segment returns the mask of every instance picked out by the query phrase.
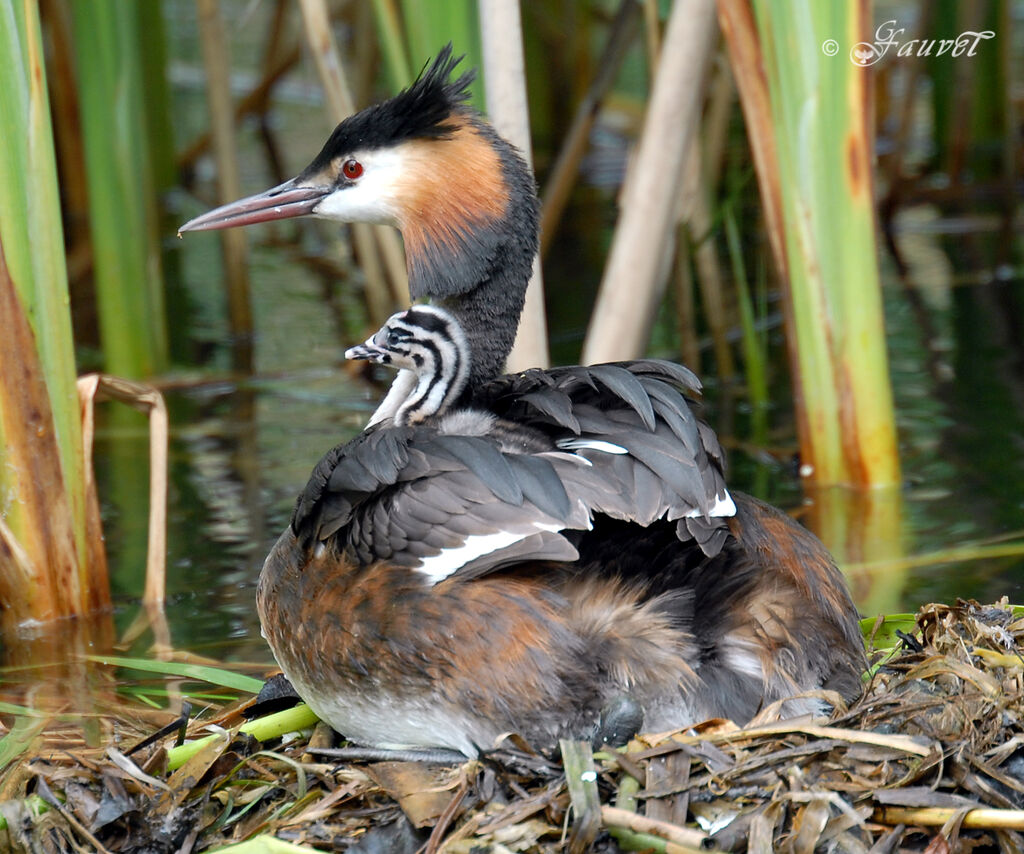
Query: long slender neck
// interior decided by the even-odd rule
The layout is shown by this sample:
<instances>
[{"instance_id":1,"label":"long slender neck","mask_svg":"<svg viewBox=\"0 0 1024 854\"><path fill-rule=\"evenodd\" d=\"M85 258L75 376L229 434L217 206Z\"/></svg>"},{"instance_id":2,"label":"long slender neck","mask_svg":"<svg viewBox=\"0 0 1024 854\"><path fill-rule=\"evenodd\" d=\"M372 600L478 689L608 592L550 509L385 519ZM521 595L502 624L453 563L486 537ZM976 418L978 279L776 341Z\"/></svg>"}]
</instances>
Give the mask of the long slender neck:
<instances>
[{"instance_id":1,"label":"long slender neck","mask_svg":"<svg viewBox=\"0 0 1024 854\"><path fill-rule=\"evenodd\" d=\"M471 368L467 392L501 374L515 337L538 244L539 206L533 175L517 151L484 122L473 119L467 127L464 147L481 161L476 174L484 174L488 164L497 177L493 185L498 189L482 202L478 187L465 187L462 195L457 184L448 187L436 217L443 218L443 239L428 239L405 228L411 296L415 299L429 298L447 308L461 324L471 348ZM461 204L463 196L475 205Z\"/></svg>"},{"instance_id":2,"label":"long slender neck","mask_svg":"<svg viewBox=\"0 0 1024 854\"><path fill-rule=\"evenodd\" d=\"M407 368L399 371L392 383L385 397L371 416L367 424L367 428L390 418L395 418L401 405L416 388L418 379L415 373Z\"/></svg>"},{"instance_id":3,"label":"long slender neck","mask_svg":"<svg viewBox=\"0 0 1024 854\"><path fill-rule=\"evenodd\" d=\"M467 341L457 337L436 336L425 336L418 342L421 365L416 369L417 384L395 413L394 422L399 426L419 423L434 415L448 411L461 396L469 377L471 358Z\"/></svg>"},{"instance_id":4,"label":"long slender neck","mask_svg":"<svg viewBox=\"0 0 1024 854\"><path fill-rule=\"evenodd\" d=\"M453 378L445 375L442 371L435 371L428 375L422 373L414 390L398 409L394 417L394 423L399 426L419 423L434 415L445 412L459 397L465 384L465 375L458 383L452 382Z\"/></svg>"},{"instance_id":5,"label":"long slender neck","mask_svg":"<svg viewBox=\"0 0 1024 854\"><path fill-rule=\"evenodd\" d=\"M514 342L525 299L525 291L521 271L513 264L496 264L493 272L473 289L459 298L446 300L443 304L455 317L465 332L471 354L471 366L467 385L469 392L504 372L505 363ZM529 280L528 271L525 281Z\"/></svg>"}]
</instances>

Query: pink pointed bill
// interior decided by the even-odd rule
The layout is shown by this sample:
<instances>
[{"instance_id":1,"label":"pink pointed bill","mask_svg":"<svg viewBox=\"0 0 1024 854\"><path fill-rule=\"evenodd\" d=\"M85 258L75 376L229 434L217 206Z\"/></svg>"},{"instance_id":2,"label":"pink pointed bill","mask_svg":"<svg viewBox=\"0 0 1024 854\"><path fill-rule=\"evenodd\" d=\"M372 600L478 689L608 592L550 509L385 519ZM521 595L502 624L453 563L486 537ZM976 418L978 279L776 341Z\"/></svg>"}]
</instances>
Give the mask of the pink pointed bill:
<instances>
[{"instance_id":1,"label":"pink pointed bill","mask_svg":"<svg viewBox=\"0 0 1024 854\"><path fill-rule=\"evenodd\" d=\"M301 216L310 214L324 197L332 190L328 187L312 187L296 186L293 179L269 190L213 209L187 222L178 229L179 236L182 232L220 229Z\"/></svg>"}]
</instances>

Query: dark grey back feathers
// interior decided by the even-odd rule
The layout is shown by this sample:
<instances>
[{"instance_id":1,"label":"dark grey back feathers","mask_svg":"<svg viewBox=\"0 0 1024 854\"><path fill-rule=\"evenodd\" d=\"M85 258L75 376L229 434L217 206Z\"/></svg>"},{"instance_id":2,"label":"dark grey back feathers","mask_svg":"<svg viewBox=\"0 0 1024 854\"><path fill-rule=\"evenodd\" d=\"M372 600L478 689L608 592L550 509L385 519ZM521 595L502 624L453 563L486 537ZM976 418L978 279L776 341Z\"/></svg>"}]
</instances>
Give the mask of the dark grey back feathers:
<instances>
[{"instance_id":1,"label":"dark grey back feathers","mask_svg":"<svg viewBox=\"0 0 1024 854\"><path fill-rule=\"evenodd\" d=\"M722 474L722 453L713 433L694 416L684 392L695 393L700 386L690 371L666 362L651 360L623 364L531 371L494 380L473 396L472 407L494 412L501 422L530 432L532 453L511 451L506 436L446 434L437 423L406 428L379 424L345 445L334 448L320 461L298 502L291 526L305 549L327 543L360 565L383 559L427 571L438 577L464 577L490 571L517 559L576 559L576 550L559 532L589 530L594 513L646 526L659 519L675 520L680 540L696 539L706 554L718 553L728 534L724 515L712 515L728 497ZM470 547L461 554L472 559L442 570L441 552L478 544L487 549L477 556ZM536 451L538 436L548 443L547 450Z\"/></svg>"}]
</instances>

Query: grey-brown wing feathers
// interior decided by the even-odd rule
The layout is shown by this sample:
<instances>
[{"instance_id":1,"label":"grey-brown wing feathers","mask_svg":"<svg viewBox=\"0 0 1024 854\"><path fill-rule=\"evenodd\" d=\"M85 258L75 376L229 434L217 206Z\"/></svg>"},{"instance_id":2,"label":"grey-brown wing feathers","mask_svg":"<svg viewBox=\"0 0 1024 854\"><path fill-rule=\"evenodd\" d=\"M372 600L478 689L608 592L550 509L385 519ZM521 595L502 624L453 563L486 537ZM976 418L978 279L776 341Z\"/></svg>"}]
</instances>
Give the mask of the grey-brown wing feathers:
<instances>
[{"instance_id":1,"label":"grey-brown wing feathers","mask_svg":"<svg viewBox=\"0 0 1024 854\"><path fill-rule=\"evenodd\" d=\"M472 402L497 415L506 433L519 430L531 433L530 446L549 445L550 451L517 452L513 443L494 435L461 435L444 432L444 424L460 423L457 419L413 427L375 426L348 444L331 450L319 463L296 506L292 529L307 548L330 541L361 564L384 559L422 571L433 580L473 577L518 560L574 560L578 554L560 531L589 529L594 513L647 525L659 519L676 520L679 539L695 540L709 556L718 553L729 534L724 519L733 512L722 474L722 452L713 432L694 416L687 396L700 389L695 377L683 367L647 359L639 362L528 372L492 382Z\"/></svg>"},{"instance_id":2,"label":"grey-brown wing feathers","mask_svg":"<svg viewBox=\"0 0 1024 854\"><path fill-rule=\"evenodd\" d=\"M523 394L518 401L522 404L528 405L538 412L548 416L553 423L568 429L575 433L580 433L580 427L573 413L571 401L565 394L552 394L549 389Z\"/></svg>"},{"instance_id":3,"label":"grey-brown wing feathers","mask_svg":"<svg viewBox=\"0 0 1024 854\"><path fill-rule=\"evenodd\" d=\"M609 391L631 407L640 417L647 428L653 430L655 425L655 413L649 396L641 383L632 372L614 364L606 364L589 368L590 378L598 381Z\"/></svg>"}]
</instances>

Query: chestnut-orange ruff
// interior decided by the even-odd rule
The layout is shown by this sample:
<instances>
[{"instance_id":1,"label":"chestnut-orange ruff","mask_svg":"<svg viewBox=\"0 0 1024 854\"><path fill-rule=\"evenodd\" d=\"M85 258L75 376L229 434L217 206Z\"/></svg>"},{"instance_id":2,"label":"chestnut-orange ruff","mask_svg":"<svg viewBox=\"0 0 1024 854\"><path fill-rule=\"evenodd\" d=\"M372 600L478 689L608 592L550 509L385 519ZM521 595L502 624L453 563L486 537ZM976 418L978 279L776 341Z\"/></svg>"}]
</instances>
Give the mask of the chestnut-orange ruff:
<instances>
[{"instance_id":1,"label":"chestnut-orange ruff","mask_svg":"<svg viewBox=\"0 0 1024 854\"><path fill-rule=\"evenodd\" d=\"M396 194L401 200L399 222L410 266L423 263L422 259L440 247L451 252L460 251L465 241L481 229L488 228L504 218L510 201L500 158L494 147L479 128L465 120L443 141L419 140L405 144L402 155L408 166L408 174L396 188Z\"/></svg>"}]
</instances>

